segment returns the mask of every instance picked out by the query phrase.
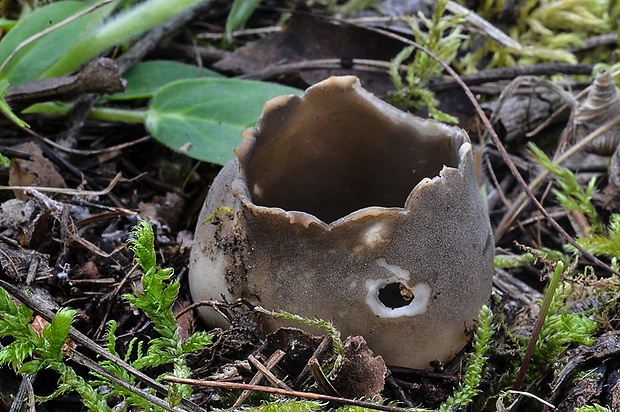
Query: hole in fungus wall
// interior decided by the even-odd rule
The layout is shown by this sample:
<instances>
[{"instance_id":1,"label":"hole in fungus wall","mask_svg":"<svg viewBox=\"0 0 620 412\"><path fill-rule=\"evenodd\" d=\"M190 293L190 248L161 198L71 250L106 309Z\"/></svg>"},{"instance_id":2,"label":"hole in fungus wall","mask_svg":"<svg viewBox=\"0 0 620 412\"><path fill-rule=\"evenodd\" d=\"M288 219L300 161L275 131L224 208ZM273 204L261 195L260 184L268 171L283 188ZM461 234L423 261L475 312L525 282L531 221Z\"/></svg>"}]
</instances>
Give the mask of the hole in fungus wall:
<instances>
[{"instance_id":1,"label":"hole in fungus wall","mask_svg":"<svg viewBox=\"0 0 620 412\"><path fill-rule=\"evenodd\" d=\"M417 283L413 287L409 287L399 281L395 277L384 279L367 279L365 285L368 291L366 297L366 302L368 306L375 315L382 318L394 318L406 316L413 316L424 314L427 310L432 292L432 288L428 283L424 282ZM407 302L406 298L402 296L403 290L406 294L410 294L414 297ZM404 285L403 289L400 285Z\"/></svg>"},{"instance_id":2,"label":"hole in fungus wall","mask_svg":"<svg viewBox=\"0 0 620 412\"><path fill-rule=\"evenodd\" d=\"M406 287L402 282L395 283L390 283L379 289L377 296L380 302L384 304L387 307L394 309L409 305L415 297L412 291Z\"/></svg>"},{"instance_id":3,"label":"hole in fungus wall","mask_svg":"<svg viewBox=\"0 0 620 412\"><path fill-rule=\"evenodd\" d=\"M427 282L420 282L411 287L409 285L411 272L397 265L388 263L383 257L376 260L377 265L386 269L392 276L374 279L366 279L365 285L367 289L366 302L370 309L376 316L384 318L393 318L405 316L414 316L422 314L427 311L432 293L432 288Z\"/></svg>"}]
</instances>

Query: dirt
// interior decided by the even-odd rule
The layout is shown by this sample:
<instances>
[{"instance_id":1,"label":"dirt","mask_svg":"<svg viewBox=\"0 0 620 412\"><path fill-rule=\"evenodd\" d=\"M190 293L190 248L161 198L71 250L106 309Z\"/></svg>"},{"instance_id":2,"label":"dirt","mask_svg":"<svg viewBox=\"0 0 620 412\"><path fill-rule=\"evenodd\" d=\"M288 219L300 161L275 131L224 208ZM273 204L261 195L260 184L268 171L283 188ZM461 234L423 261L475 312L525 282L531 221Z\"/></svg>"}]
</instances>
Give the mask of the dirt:
<instances>
[{"instance_id":1,"label":"dirt","mask_svg":"<svg viewBox=\"0 0 620 412\"><path fill-rule=\"evenodd\" d=\"M128 304L122 296L140 287L140 275L126 242L131 229L142 218L150 222L155 229L158 264L172 268L182 286L175 312L191 304L187 283L189 254L200 208L219 166L199 162L168 150L148 136L143 126L87 121L80 125L77 139L66 139L65 133L76 125L61 117L24 115L32 130L28 134L3 119L0 131L1 146L12 149L12 167L0 171L3 184L31 186L33 190L3 190L0 209L0 278L32 293L40 306L53 310L67 306L79 310L75 328L102 345L108 319L117 320L118 351L124 354L132 338L148 341L155 333L148 318ZM243 74L303 88L331 74L358 74L370 90L385 98L391 84L384 71L362 70L351 58L386 60L399 45L390 40L388 48L376 33L320 19L321 35L312 30L318 11L300 13L283 32L271 37L237 39L234 52L210 52L207 47L191 49L191 37L211 25L222 26L227 7L218 5L209 13L196 17L186 30L164 41L144 59L165 58L193 63L197 57L207 67L215 67L232 76ZM273 372L295 390L308 390L313 380L306 367L312 355L324 363L333 360L322 336L311 336L296 330L284 330L265 338L253 316L239 315L234 307L225 310L232 320L231 330L212 330L214 345L189 359L195 378L248 383L258 370L247 360L252 356L264 363L278 349L284 352L284 361ZM617 409L620 404L617 316L612 310L596 318L602 327L593 346L572 346L555 361L561 376L554 376L552 368L545 369L522 389L547 400L564 412L596 401ZM515 335L530 336L538 311L535 304L542 291L541 264L532 264L497 274L491 303L497 326L481 382L480 393L468 410L492 410L499 390L523 359ZM358 336L347 347L352 359L336 387L338 396L358 398L377 394L402 406L438 407L459 385L469 347L449 365L437 365L433 372L386 366L367 349ZM460 101L453 112L469 130L480 157L481 181L491 187L502 187L502 193L493 189L488 194L490 219L495 230L507 211L502 196L512 201L522 192L495 148L476 131L472 105ZM505 254L523 253L515 243L531 247L560 249L565 242L536 209L529 204L496 241L496 246ZM238 392L215 389L198 389L192 401L205 408L232 406ZM0 410L8 411L22 379L5 366L0 374ZM274 63L288 57L287 64L309 58L301 50L312 46L312 59L336 59L337 68L317 66L269 72ZM572 169L589 169L583 177L599 176L598 188L602 190L607 182L605 158L585 156L573 161ZM543 205L572 236L580 230L578 217L560 208L551 196L546 196ZM532 179L538 171L524 154L524 140L510 138L506 143L525 179ZM82 410L82 403L73 392L36 407L40 411ZM190 313L178 319L182 336L210 328ZM58 377L47 370L34 379L34 394L49 394ZM265 8L249 25L275 24L278 9ZM543 404L525 396L514 410L544 410ZM454 89L441 102L443 107L451 107L450 100L462 95ZM550 135L556 139L568 123L565 117ZM355 48L330 46L338 42L325 42L326 37L342 39L341 45L355 44ZM99 194L121 173L121 177L106 194ZM602 196L595 198L595 204L604 215ZM610 276L606 269L596 266L598 276ZM250 396L246 404L255 404L262 396ZM366 55L344 53L361 48ZM313 387L311 391L328 392L326 387ZM88 375L84 367L76 365L79 374ZM581 258L578 267L591 263ZM36 187L54 188L46 192ZM500 88L507 83L493 83Z\"/></svg>"}]
</instances>

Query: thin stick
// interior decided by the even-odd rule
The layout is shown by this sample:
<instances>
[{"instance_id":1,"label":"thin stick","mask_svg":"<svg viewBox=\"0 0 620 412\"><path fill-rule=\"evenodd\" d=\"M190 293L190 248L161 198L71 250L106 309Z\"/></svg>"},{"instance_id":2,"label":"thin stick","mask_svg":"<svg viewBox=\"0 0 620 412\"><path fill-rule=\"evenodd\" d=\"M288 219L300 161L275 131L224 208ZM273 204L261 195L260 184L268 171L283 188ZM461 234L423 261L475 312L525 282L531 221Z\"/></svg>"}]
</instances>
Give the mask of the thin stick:
<instances>
[{"instance_id":1,"label":"thin stick","mask_svg":"<svg viewBox=\"0 0 620 412\"><path fill-rule=\"evenodd\" d=\"M90 371L102 376L106 379L130 392L167 411L172 412L182 412L186 410L176 407L171 407L166 400L159 398L143 389L139 388L120 378L103 367L96 362L84 355L72 348L69 359L89 369Z\"/></svg>"},{"instance_id":2,"label":"thin stick","mask_svg":"<svg viewBox=\"0 0 620 412\"><path fill-rule=\"evenodd\" d=\"M91 150L82 150L69 148L59 144L47 138L43 137L42 136L42 140L47 144L63 152L87 156L92 155L107 153L118 151L120 151L129 147L146 142L152 139L152 135L147 135L132 141L101 149Z\"/></svg>"},{"instance_id":3,"label":"thin stick","mask_svg":"<svg viewBox=\"0 0 620 412\"><path fill-rule=\"evenodd\" d=\"M289 391L278 388L261 386L234 382L208 381L192 379L186 379L168 375L163 377L163 381L172 382L191 385L204 387L234 390L235 389L257 391L298 398L328 402L341 405L352 405L374 410L390 412L408 412L410 410L375 404L368 402L330 396L309 392Z\"/></svg>"},{"instance_id":4,"label":"thin stick","mask_svg":"<svg viewBox=\"0 0 620 412\"><path fill-rule=\"evenodd\" d=\"M255 357L253 355L249 355L248 359L250 363L251 363L258 369L259 373L263 375L271 384L285 390L293 390L278 378L264 365ZM280 357L284 355L284 352L280 351L282 353Z\"/></svg>"},{"instance_id":5,"label":"thin stick","mask_svg":"<svg viewBox=\"0 0 620 412\"><path fill-rule=\"evenodd\" d=\"M119 172L109 184L107 187L102 190L98 191L88 191L76 189L72 189L48 187L24 186L0 186L0 190L17 190L45 192L57 193L62 194L74 196L100 196L105 195L111 192L111 191L122 178L122 173Z\"/></svg>"},{"instance_id":6,"label":"thin stick","mask_svg":"<svg viewBox=\"0 0 620 412\"><path fill-rule=\"evenodd\" d=\"M513 390L509 390L506 392L513 394L515 394L531 398L536 400L552 409L553 409L557 408L552 404L541 398L531 393L523 391Z\"/></svg>"},{"instance_id":7,"label":"thin stick","mask_svg":"<svg viewBox=\"0 0 620 412\"><path fill-rule=\"evenodd\" d=\"M325 335L321 342L315 350L311 356L317 359L321 358L325 353L332 348L332 339L329 335ZM310 373L308 362L293 382L293 387L301 387L304 382L306 381Z\"/></svg>"},{"instance_id":8,"label":"thin stick","mask_svg":"<svg viewBox=\"0 0 620 412\"><path fill-rule=\"evenodd\" d=\"M563 261L558 261L556 265L554 273L547 287L547 291L544 296L540 311L529 341L517 376L513 385L513 390L520 390L522 385L528 368L535 350L536 344L545 321L553 298L560 281L564 266Z\"/></svg>"},{"instance_id":9,"label":"thin stick","mask_svg":"<svg viewBox=\"0 0 620 412\"><path fill-rule=\"evenodd\" d=\"M262 370L261 372L261 367L269 372L273 377L277 379L271 372L270 370L277 365L284 356L285 352L279 349L271 355L264 366L258 362L254 356L250 355L247 359L257 367L258 371L250 381L249 383L253 385L259 384L264 377L267 376ZM232 408L239 407L243 403L252 392L248 390L244 390L234 403ZM285 389L291 390L287 386Z\"/></svg>"},{"instance_id":10,"label":"thin stick","mask_svg":"<svg viewBox=\"0 0 620 412\"><path fill-rule=\"evenodd\" d=\"M455 15L465 15L466 22L472 26L477 28L501 46L514 49L520 52L523 48L520 43L510 37L473 11L462 6L451 0L446 3L446 9Z\"/></svg>"},{"instance_id":11,"label":"thin stick","mask_svg":"<svg viewBox=\"0 0 620 412\"><path fill-rule=\"evenodd\" d=\"M69 330L69 337L75 342L89 349L97 355L104 359L112 362L124 368L127 372L135 377L149 387L153 389L158 393L165 396L168 396L168 388L130 365L126 362L102 348L89 338L71 326ZM50 310L37 303L35 299L23 292L15 286L10 283L0 279L0 286L10 293L13 297L34 310L34 312L49 322L53 321L55 314ZM188 411L195 412L204 412L204 410L189 400L183 399L180 405Z\"/></svg>"},{"instance_id":12,"label":"thin stick","mask_svg":"<svg viewBox=\"0 0 620 412\"><path fill-rule=\"evenodd\" d=\"M262 80L275 77L279 75L288 73L292 71L326 69L343 69L343 60L339 58L331 58L327 59L305 60L288 63L271 65L259 70L234 77L241 79L260 79ZM352 59L350 62L352 69L364 71L377 72L383 72L391 67L389 61L365 59Z\"/></svg>"}]
</instances>

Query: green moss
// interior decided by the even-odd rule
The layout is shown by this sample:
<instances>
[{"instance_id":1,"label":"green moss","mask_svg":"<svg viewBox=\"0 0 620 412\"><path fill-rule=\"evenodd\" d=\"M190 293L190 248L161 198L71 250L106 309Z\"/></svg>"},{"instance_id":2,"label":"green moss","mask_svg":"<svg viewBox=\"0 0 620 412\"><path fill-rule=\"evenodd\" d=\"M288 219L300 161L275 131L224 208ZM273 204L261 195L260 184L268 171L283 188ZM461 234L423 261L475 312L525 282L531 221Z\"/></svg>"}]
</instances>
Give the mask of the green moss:
<instances>
[{"instance_id":1,"label":"green moss","mask_svg":"<svg viewBox=\"0 0 620 412\"><path fill-rule=\"evenodd\" d=\"M462 66L467 73L476 71L482 58L491 57L487 67L498 67L527 65L544 62L560 62L573 63L584 62L566 49L581 46L585 39L595 35L618 30L617 16L620 11L620 7L611 0L528 0L521 5L516 24L508 30L508 34L523 46L521 51L498 46L493 40L486 38L483 46L469 52L462 61ZM497 5L493 7L492 2L484 1L478 12L486 18L491 19L501 11L501 7ZM471 49L471 44L466 44L467 49Z\"/></svg>"}]
</instances>

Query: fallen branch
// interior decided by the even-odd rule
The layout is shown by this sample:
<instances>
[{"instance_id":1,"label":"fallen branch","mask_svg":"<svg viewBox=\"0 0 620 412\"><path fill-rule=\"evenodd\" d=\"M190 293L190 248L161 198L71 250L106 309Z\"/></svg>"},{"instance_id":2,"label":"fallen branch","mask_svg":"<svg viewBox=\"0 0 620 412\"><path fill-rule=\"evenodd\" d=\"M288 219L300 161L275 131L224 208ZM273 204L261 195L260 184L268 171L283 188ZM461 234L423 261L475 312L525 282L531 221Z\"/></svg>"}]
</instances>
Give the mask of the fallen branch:
<instances>
[{"instance_id":1,"label":"fallen branch","mask_svg":"<svg viewBox=\"0 0 620 412\"><path fill-rule=\"evenodd\" d=\"M350 399L325 395L309 392L294 391L271 387L233 382L213 381L209 381L193 379L186 379L168 375L163 378L163 381L212 388L235 390L246 390L264 392L291 397L332 403L342 405L348 405L381 411L392 412L411 412L411 409L405 409Z\"/></svg>"}]
</instances>

